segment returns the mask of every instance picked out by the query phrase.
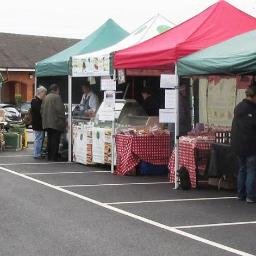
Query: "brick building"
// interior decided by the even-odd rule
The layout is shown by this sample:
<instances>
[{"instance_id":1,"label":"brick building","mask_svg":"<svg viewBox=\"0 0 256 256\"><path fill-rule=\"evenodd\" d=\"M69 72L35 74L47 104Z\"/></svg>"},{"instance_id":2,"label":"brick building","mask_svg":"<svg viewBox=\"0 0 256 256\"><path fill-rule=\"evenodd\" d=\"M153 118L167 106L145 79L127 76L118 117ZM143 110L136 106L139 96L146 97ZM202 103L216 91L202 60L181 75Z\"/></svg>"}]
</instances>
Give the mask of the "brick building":
<instances>
[{"instance_id":1,"label":"brick building","mask_svg":"<svg viewBox=\"0 0 256 256\"><path fill-rule=\"evenodd\" d=\"M79 41L75 39L70 39L49 37L13 34L5 33L0 33L0 71L4 80L0 90L1 94L0 98L2 103L15 103L15 96L21 96L21 101L26 102L31 100L34 94L34 69L35 63L65 49Z\"/></svg>"}]
</instances>

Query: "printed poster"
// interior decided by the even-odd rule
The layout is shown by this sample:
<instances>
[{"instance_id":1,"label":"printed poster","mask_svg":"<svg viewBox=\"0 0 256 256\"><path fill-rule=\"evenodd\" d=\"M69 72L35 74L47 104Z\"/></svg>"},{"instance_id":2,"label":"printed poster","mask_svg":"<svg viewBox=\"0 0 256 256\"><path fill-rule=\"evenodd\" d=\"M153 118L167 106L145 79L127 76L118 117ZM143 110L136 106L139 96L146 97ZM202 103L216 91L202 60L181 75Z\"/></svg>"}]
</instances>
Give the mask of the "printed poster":
<instances>
[{"instance_id":1,"label":"printed poster","mask_svg":"<svg viewBox=\"0 0 256 256\"><path fill-rule=\"evenodd\" d=\"M110 129L100 128L95 128L92 133L93 139L93 161L94 163L111 164L111 158L112 138L112 133Z\"/></svg>"},{"instance_id":2,"label":"printed poster","mask_svg":"<svg viewBox=\"0 0 256 256\"><path fill-rule=\"evenodd\" d=\"M72 58L72 76L75 77L80 77L101 76L109 76L110 74L110 56L108 55L103 55L105 56L91 57L87 57L83 59L77 58Z\"/></svg>"}]
</instances>

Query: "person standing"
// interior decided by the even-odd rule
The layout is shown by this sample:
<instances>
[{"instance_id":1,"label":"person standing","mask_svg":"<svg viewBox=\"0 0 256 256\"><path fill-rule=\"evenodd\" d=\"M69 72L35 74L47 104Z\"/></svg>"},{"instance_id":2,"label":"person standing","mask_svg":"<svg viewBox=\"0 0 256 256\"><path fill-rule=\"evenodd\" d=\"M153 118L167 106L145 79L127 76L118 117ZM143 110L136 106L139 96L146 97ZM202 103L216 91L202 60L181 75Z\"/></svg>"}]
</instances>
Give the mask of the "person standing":
<instances>
[{"instance_id":1,"label":"person standing","mask_svg":"<svg viewBox=\"0 0 256 256\"><path fill-rule=\"evenodd\" d=\"M59 148L61 133L65 131L66 125L65 110L64 105L60 96L60 87L56 84L52 84L50 87L50 92L45 98L42 103L41 111L42 117L42 123L43 127L47 132L47 136L48 140L47 144L48 158L49 161L58 161L59 157Z\"/></svg>"},{"instance_id":2,"label":"person standing","mask_svg":"<svg viewBox=\"0 0 256 256\"><path fill-rule=\"evenodd\" d=\"M143 100L142 106L145 111L146 112L148 116L158 116L159 114L159 105L158 101L154 98L150 89L145 87L144 87L141 92L141 93Z\"/></svg>"},{"instance_id":3,"label":"person standing","mask_svg":"<svg viewBox=\"0 0 256 256\"><path fill-rule=\"evenodd\" d=\"M96 111L97 110L99 105L99 101L97 96L92 90L91 85L87 83L87 84L82 85L82 91L83 93L82 98L80 104L82 106L82 110L85 115L90 117L95 115Z\"/></svg>"},{"instance_id":4,"label":"person standing","mask_svg":"<svg viewBox=\"0 0 256 256\"><path fill-rule=\"evenodd\" d=\"M31 104L31 110L30 108L32 119L32 128L34 132L34 157L35 159L39 159L41 158L41 154L42 146L44 138L44 132L42 126L41 107L42 101L45 97L47 92L47 90L44 86L39 86L36 91L36 93L35 98L32 99Z\"/></svg>"},{"instance_id":5,"label":"person standing","mask_svg":"<svg viewBox=\"0 0 256 256\"><path fill-rule=\"evenodd\" d=\"M232 124L231 137L232 135L232 148L238 158L239 163L238 184L238 199L245 200L249 203L256 203L256 86L252 86L246 90L246 98L240 103L236 107L234 111L234 118Z\"/></svg>"}]
</instances>

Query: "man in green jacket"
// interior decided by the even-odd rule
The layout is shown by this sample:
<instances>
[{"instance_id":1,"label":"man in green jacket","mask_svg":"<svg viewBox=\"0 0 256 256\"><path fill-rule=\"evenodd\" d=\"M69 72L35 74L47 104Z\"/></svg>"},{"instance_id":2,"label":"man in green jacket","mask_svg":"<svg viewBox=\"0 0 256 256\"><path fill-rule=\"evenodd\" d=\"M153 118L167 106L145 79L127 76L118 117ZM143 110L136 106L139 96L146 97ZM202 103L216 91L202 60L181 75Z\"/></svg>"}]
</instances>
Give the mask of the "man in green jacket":
<instances>
[{"instance_id":1,"label":"man in green jacket","mask_svg":"<svg viewBox=\"0 0 256 256\"><path fill-rule=\"evenodd\" d=\"M50 87L50 92L45 98L42 103L41 109L42 119L42 123L43 129L47 131L47 135L48 141L47 145L48 157L48 161L58 161L58 155L61 133L65 131L66 126L66 122L64 105L60 96L60 87L56 84L52 84Z\"/></svg>"}]
</instances>

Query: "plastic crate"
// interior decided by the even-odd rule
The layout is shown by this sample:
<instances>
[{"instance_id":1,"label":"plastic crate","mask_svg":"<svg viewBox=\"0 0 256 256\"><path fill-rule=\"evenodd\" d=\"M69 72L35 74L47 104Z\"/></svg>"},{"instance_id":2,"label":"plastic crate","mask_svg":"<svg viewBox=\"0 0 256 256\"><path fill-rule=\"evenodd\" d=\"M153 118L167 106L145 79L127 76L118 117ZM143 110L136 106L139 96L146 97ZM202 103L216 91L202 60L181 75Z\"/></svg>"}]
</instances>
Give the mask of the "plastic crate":
<instances>
[{"instance_id":1,"label":"plastic crate","mask_svg":"<svg viewBox=\"0 0 256 256\"><path fill-rule=\"evenodd\" d=\"M167 165L156 165L148 163L144 161L141 161L137 167L137 170L138 174L143 175L166 175L168 173L168 169Z\"/></svg>"},{"instance_id":2,"label":"plastic crate","mask_svg":"<svg viewBox=\"0 0 256 256\"><path fill-rule=\"evenodd\" d=\"M26 129L25 125L23 124L10 124L10 126L9 131L19 133L24 133Z\"/></svg>"},{"instance_id":3,"label":"plastic crate","mask_svg":"<svg viewBox=\"0 0 256 256\"><path fill-rule=\"evenodd\" d=\"M8 133L4 133L5 146L6 150L12 150L16 151L21 150L22 146L22 137L19 133L9 132Z\"/></svg>"}]
</instances>

